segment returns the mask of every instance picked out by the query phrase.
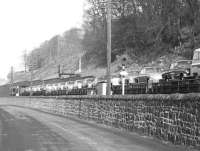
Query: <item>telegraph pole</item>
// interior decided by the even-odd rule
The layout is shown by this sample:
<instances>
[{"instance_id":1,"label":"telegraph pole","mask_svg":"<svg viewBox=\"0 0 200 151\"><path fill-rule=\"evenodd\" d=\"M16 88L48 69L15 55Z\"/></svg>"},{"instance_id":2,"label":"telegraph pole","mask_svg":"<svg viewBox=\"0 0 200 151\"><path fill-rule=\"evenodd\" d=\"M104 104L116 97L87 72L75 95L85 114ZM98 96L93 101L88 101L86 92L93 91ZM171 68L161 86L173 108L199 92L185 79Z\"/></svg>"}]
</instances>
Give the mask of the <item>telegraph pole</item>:
<instances>
[{"instance_id":1,"label":"telegraph pole","mask_svg":"<svg viewBox=\"0 0 200 151\"><path fill-rule=\"evenodd\" d=\"M32 96L33 92L32 88L33 82L32 83L33 79L33 69L31 69L30 74L30 87L31 91L30 92L30 96Z\"/></svg>"},{"instance_id":2,"label":"telegraph pole","mask_svg":"<svg viewBox=\"0 0 200 151\"><path fill-rule=\"evenodd\" d=\"M57 50L55 62L57 65L57 59L59 59L60 55L61 57L60 46L60 38L61 37L57 36Z\"/></svg>"},{"instance_id":3,"label":"telegraph pole","mask_svg":"<svg viewBox=\"0 0 200 151\"><path fill-rule=\"evenodd\" d=\"M111 0L107 0L107 95L111 95L111 70L110 72L111 68Z\"/></svg>"},{"instance_id":4,"label":"telegraph pole","mask_svg":"<svg viewBox=\"0 0 200 151\"><path fill-rule=\"evenodd\" d=\"M78 73L81 73L82 69L82 65L81 60L82 62L81 56L79 57L78 66L79 66L78 69Z\"/></svg>"},{"instance_id":5,"label":"telegraph pole","mask_svg":"<svg viewBox=\"0 0 200 151\"><path fill-rule=\"evenodd\" d=\"M32 81L33 77L32 79L33 73L32 68L30 72L29 70L30 74L30 88L29 101L30 105L31 103L31 98L33 93L32 86Z\"/></svg>"},{"instance_id":6,"label":"telegraph pole","mask_svg":"<svg viewBox=\"0 0 200 151\"><path fill-rule=\"evenodd\" d=\"M13 66L11 66L11 84L13 84Z\"/></svg>"},{"instance_id":7,"label":"telegraph pole","mask_svg":"<svg viewBox=\"0 0 200 151\"><path fill-rule=\"evenodd\" d=\"M11 66L11 82L10 80L11 86L11 94L13 97L13 85L14 81L13 76L13 66Z\"/></svg>"},{"instance_id":8,"label":"telegraph pole","mask_svg":"<svg viewBox=\"0 0 200 151\"><path fill-rule=\"evenodd\" d=\"M23 55L24 59L24 71L26 74L27 70L27 52L28 51L24 50L24 55L23 53L24 57Z\"/></svg>"}]
</instances>

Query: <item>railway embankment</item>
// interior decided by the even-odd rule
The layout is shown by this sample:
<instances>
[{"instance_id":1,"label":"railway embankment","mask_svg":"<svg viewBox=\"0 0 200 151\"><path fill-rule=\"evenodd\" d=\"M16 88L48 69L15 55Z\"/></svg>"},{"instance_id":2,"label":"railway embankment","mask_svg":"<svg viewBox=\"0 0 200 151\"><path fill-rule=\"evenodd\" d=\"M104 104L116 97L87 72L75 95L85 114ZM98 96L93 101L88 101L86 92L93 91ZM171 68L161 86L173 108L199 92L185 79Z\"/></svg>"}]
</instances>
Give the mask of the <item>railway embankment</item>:
<instances>
[{"instance_id":1,"label":"railway embankment","mask_svg":"<svg viewBox=\"0 0 200 151\"><path fill-rule=\"evenodd\" d=\"M72 116L80 118L85 120L89 120L114 127L140 133L144 135L151 136L179 145L194 146L200 149L200 94L177 94L165 95L146 95L124 96L76 96L54 97L4 97L0 98L0 105L14 105L32 108L35 109L64 116Z\"/></svg>"}]
</instances>

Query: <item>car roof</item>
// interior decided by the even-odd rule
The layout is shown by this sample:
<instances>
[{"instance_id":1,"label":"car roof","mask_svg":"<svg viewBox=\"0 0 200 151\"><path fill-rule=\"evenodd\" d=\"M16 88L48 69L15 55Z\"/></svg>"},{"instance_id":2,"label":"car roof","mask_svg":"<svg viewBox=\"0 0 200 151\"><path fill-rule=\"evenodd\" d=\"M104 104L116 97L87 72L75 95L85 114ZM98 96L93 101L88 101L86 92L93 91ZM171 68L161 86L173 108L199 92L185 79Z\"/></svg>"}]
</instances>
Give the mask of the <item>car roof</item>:
<instances>
[{"instance_id":1,"label":"car roof","mask_svg":"<svg viewBox=\"0 0 200 151\"><path fill-rule=\"evenodd\" d=\"M192 60L179 60L175 61L175 63L180 62L192 62Z\"/></svg>"},{"instance_id":2,"label":"car roof","mask_svg":"<svg viewBox=\"0 0 200 151\"><path fill-rule=\"evenodd\" d=\"M182 73L182 72L186 73L186 71L184 70L172 69L173 70L164 71L166 72L162 73L162 75L167 74L174 73L172 72L177 73Z\"/></svg>"}]
</instances>

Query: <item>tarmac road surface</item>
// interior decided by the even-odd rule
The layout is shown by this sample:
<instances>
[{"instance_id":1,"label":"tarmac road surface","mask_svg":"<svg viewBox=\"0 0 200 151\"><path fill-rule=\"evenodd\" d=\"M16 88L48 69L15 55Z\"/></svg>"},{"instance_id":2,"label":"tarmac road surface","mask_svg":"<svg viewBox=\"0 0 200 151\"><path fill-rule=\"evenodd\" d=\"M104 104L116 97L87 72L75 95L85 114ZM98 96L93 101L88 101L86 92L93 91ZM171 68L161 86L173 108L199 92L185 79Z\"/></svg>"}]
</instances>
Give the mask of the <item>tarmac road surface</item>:
<instances>
[{"instance_id":1,"label":"tarmac road surface","mask_svg":"<svg viewBox=\"0 0 200 151\"><path fill-rule=\"evenodd\" d=\"M0 106L0 151L179 151L186 150L185 148L167 144L149 137L143 137L133 133L129 133L124 131L89 122L85 122L82 120L67 118L62 117L34 110L23 108L11 106Z\"/></svg>"}]
</instances>

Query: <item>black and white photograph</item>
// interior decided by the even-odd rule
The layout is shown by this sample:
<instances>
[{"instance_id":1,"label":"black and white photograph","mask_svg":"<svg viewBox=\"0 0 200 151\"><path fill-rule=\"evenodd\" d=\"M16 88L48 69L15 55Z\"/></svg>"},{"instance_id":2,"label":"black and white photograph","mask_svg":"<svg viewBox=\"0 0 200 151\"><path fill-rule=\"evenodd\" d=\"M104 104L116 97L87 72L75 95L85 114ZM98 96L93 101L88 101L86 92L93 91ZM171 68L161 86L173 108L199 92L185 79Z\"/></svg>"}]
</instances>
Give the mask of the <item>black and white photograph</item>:
<instances>
[{"instance_id":1,"label":"black and white photograph","mask_svg":"<svg viewBox=\"0 0 200 151\"><path fill-rule=\"evenodd\" d=\"M200 151L200 0L0 0L0 138L0 151Z\"/></svg>"}]
</instances>

